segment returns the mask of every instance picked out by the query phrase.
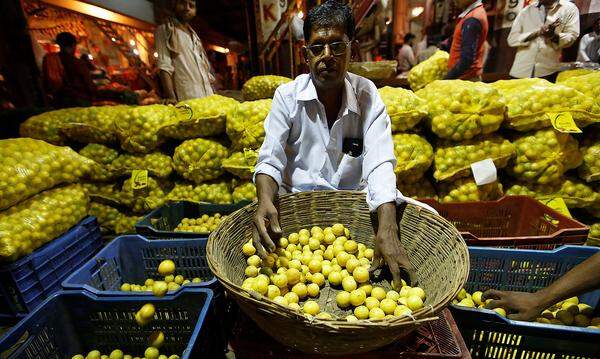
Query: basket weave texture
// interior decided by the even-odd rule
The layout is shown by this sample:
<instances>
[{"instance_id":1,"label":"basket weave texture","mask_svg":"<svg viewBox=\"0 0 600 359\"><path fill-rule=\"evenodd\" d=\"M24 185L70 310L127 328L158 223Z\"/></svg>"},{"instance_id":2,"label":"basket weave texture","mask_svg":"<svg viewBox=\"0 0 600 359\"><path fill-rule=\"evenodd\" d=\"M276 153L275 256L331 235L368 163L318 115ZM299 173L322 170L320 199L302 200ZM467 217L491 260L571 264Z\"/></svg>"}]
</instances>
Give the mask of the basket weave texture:
<instances>
[{"instance_id":1,"label":"basket weave texture","mask_svg":"<svg viewBox=\"0 0 600 359\"><path fill-rule=\"evenodd\" d=\"M342 313L338 320L322 320L305 316L301 313L275 303L255 292L241 288L246 262L241 247L252 238L252 220L258 203L254 202L227 217L210 236L207 247L207 256L210 268L218 279L237 302L243 311L257 323L259 327L279 342L305 352L339 355L371 351L391 343L415 329L421 324L434 319L436 314L449 304L466 282L469 272L469 256L465 242L454 226L441 217L419 207L407 205L399 219L401 241L415 269L418 285L426 291L425 307L413 313L413 317L399 317L374 321L346 322ZM277 204L284 235L314 226L326 227L336 223L342 223L351 231L353 240L374 248L376 218L368 210L364 193L351 191L317 191L282 195ZM323 289L319 299L320 306L335 314L335 295ZM389 288L389 282L382 285Z\"/></svg>"}]
</instances>

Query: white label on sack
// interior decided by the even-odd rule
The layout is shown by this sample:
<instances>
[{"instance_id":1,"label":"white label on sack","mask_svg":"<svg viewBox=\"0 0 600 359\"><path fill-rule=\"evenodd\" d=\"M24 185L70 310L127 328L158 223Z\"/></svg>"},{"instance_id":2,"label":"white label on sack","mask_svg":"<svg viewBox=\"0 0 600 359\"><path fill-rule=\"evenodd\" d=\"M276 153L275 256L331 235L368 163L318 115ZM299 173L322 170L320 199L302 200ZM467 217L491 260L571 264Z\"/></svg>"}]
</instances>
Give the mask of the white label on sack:
<instances>
[{"instance_id":1,"label":"white label on sack","mask_svg":"<svg viewBox=\"0 0 600 359\"><path fill-rule=\"evenodd\" d=\"M476 184L479 186L495 182L497 181L497 170L492 159L489 158L484 160L476 162L471 164L471 168Z\"/></svg>"}]
</instances>

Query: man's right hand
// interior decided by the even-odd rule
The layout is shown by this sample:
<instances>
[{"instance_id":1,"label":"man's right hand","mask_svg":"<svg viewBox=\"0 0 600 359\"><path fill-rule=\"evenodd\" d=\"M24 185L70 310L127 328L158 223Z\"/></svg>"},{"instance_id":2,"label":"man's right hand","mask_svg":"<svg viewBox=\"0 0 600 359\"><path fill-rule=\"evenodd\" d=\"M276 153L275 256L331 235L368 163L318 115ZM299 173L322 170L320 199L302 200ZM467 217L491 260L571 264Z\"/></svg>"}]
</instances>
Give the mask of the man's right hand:
<instances>
[{"instance_id":1,"label":"man's right hand","mask_svg":"<svg viewBox=\"0 0 600 359\"><path fill-rule=\"evenodd\" d=\"M257 251L258 256L264 259L267 257L268 252L274 251L276 247L273 240L269 234L269 230L274 234L280 236L282 232L279 223L277 210L272 201L264 200L259 200L258 207L254 219L253 240L253 244Z\"/></svg>"},{"instance_id":2,"label":"man's right hand","mask_svg":"<svg viewBox=\"0 0 600 359\"><path fill-rule=\"evenodd\" d=\"M483 293L482 298L485 301L491 298L491 301L485 306L487 309L502 308L509 312L508 318L512 320L531 321L537 318L544 309L539 293L532 293L505 291L490 289Z\"/></svg>"}]
</instances>

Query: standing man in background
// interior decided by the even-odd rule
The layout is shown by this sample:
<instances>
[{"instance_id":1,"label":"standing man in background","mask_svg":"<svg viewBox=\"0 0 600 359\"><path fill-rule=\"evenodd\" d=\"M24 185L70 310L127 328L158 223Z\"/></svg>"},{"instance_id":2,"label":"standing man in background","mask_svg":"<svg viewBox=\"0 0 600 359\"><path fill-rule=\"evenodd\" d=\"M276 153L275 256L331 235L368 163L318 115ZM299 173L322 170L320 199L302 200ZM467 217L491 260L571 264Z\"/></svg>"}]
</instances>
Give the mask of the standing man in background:
<instances>
[{"instance_id":1,"label":"standing man in background","mask_svg":"<svg viewBox=\"0 0 600 359\"><path fill-rule=\"evenodd\" d=\"M600 17L593 23L592 31L584 35L580 41L578 55L577 60L583 62L589 62L600 63Z\"/></svg>"},{"instance_id":2,"label":"standing man in background","mask_svg":"<svg viewBox=\"0 0 600 359\"><path fill-rule=\"evenodd\" d=\"M404 37L404 42L398 53L398 58L397 56L398 64L398 69L400 73L409 71L412 67L416 65L416 60L414 52L412 47L415 39L415 35L411 33L407 33Z\"/></svg>"},{"instance_id":3,"label":"standing man in background","mask_svg":"<svg viewBox=\"0 0 600 359\"><path fill-rule=\"evenodd\" d=\"M510 73L511 77L520 78L538 77L554 82L560 68L561 53L562 49L569 47L577 40L580 31L579 12L576 5L566 0L538 0L525 7L517 16L513 24L507 40L509 46L517 48L517 52Z\"/></svg>"},{"instance_id":4,"label":"standing man in background","mask_svg":"<svg viewBox=\"0 0 600 359\"><path fill-rule=\"evenodd\" d=\"M159 75L163 89L164 95L169 102L175 102L190 99L206 97L213 94L212 84L214 80L208 58L200 39L189 23L196 15L196 7L195 0L171 0L171 7L174 15L167 22L156 29L155 40L158 57L157 66L160 71Z\"/></svg>"},{"instance_id":5,"label":"standing man in background","mask_svg":"<svg viewBox=\"0 0 600 359\"><path fill-rule=\"evenodd\" d=\"M449 60L448 65L449 71L444 79L458 79L474 81L481 81L481 77L483 72L484 58L484 45L486 41L488 32L488 24L487 15L481 0L454 0L456 6L464 11L458 17L458 21L454 31Z\"/></svg>"}]
</instances>

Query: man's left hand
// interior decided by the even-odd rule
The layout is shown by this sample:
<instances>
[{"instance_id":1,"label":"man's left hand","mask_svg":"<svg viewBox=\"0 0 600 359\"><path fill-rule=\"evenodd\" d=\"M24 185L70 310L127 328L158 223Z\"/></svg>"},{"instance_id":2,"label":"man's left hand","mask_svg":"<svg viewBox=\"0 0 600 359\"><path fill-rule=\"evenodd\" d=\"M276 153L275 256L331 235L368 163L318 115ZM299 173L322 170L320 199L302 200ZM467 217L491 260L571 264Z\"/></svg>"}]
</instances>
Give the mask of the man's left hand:
<instances>
[{"instance_id":1,"label":"man's left hand","mask_svg":"<svg viewBox=\"0 0 600 359\"><path fill-rule=\"evenodd\" d=\"M410 284L414 285L416 278L414 269L410 262L406 253L400 242L398 234L398 230L396 226L387 226L384 228L379 228L375 241L375 252L372 265L370 270L371 272L380 267L382 263L382 259L387 264L393 277L394 284L397 288L401 288L401 270L404 270L409 276Z\"/></svg>"}]
</instances>

